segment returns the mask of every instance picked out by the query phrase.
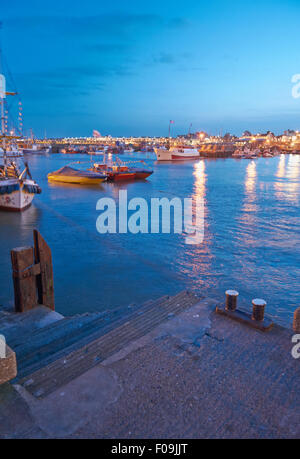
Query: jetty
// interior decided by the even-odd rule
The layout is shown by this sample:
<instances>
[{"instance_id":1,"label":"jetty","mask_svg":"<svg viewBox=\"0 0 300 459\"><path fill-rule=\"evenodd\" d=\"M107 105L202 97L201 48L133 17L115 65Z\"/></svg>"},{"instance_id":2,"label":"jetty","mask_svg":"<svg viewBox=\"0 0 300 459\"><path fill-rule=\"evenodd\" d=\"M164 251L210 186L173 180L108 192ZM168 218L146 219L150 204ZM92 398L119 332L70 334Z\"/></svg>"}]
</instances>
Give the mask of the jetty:
<instances>
[{"instance_id":1,"label":"jetty","mask_svg":"<svg viewBox=\"0 0 300 459\"><path fill-rule=\"evenodd\" d=\"M228 291L223 298L210 298L188 291L124 307L66 317L55 311L51 252L41 235L34 232L34 247L14 249L12 253L13 276L15 289L15 311L0 310L0 335L4 336L8 352L0 361L0 438L109 438L113 439L166 438L300 438L300 401L299 382L300 360L292 352L294 335L300 332L300 312L296 310L294 324L289 328L281 327L265 314L265 303L255 300L251 306L242 303L235 291Z\"/></svg>"}]
</instances>

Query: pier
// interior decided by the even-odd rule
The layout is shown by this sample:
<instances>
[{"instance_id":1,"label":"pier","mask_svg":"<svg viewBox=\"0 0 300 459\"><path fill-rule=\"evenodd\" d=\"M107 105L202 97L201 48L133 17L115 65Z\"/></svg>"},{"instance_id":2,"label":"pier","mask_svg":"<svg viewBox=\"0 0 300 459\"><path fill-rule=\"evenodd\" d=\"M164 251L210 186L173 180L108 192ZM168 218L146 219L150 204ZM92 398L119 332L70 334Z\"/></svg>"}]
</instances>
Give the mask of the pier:
<instances>
[{"instance_id":1,"label":"pier","mask_svg":"<svg viewBox=\"0 0 300 459\"><path fill-rule=\"evenodd\" d=\"M21 313L4 310L0 311L0 331L14 355L17 368L0 387L0 438L271 438L298 438L300 433L300 394L297 386L300 360L292 356L293 337L299 330L299 310L295 311L294 323L287 329L274 323L264 331L252 325L251 320L257 321L270 320L264 313L265 304L255 299L252 306L244 304L235 291L226 292L225 298L202 297L190 291L183 291L174 296L167 296L123 308L65 317L40 303L41 297L37 297L37 304ZM40 269L35 267L27 278L39 279ZM249 320L236 320L235 314L241 314ZM35 232L35 241L43 237ZM229 315L217 312L221 310L229 311Z\"/></svg>"}]
</instances>

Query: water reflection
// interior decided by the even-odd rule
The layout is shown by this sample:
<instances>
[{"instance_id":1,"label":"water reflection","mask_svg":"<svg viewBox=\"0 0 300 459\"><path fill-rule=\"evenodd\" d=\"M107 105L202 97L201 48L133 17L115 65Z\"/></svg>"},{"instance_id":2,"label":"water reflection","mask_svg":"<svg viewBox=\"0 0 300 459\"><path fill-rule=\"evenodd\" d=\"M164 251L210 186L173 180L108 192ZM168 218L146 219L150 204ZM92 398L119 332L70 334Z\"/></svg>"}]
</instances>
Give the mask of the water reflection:
<instances>
[{"instance_id":1,"label":"water reflection","mask_svg":"<svg viewBox=\"0 0 300 459\"><path fill-rule=\"evenodd\" d=\"M278 179L274 184L275 194L277 199L294 203L299 203L300 175L300 155L291 155L290 154L286 165L286 159L284 155L281 155L279 162L277 171L276 176Z\"/></svg>"},{"instance_id":2,"label":"water reflection","mask_svg":"<svg viewBox=\"0 0 300 459\"><path fill-rule=\"evenodd\" d=\"M290 179L294 180L299 178L300 166L300 156L298 155L290 155L287 166L286 176L289 180Z\"/></svg>"},{"instance_id":3,"label":"water reflection","mask_svg":"<svg viewBox=\"0 0 300 459\"><path fill-rule=\"evenodd\" d=\"M21 212L12 212L0 211L0 229L6 228L4 227L9 228L9 232L13 228L20 232L24 231L28 228L31 228L38 224L42 214L42 210L33 203L29 208Z\"/></svg>"},{"instance_id":4,"label":"water reflection","mask_svg":"<svg viewBox=\"0 0 300 459\"><path fill-rule=\"evenodd\" d=\"M285 169L286 155L282 154L280 157L279 164L278 162L278 167L276 175L276 177L281 178L283 178L285 175Z\"/></svg>"},{"instance_id":5,"label":"water reflection","mask_svg":"<svg viewBox=\"0 0 300 459\"><path fill-rule=\"evenodd\" d=\"M205 162L206 161L202 160L195 164L193 174L195 178L194 189L194 197L200 197L205 198L206 190L206 181L207 177L205 171Z\"/></svg>"},{"instance_id":6,"label":"water reflection","mask_svg":"<svg viewBox=\"0 0 300 459\"><path fill-rule=\"evenodd\" d=\"M244 247L254 246L256 242L257 214L259 208L257 201L257 165L255 161L251 161L247 166L246 170L245 185L244 183L245 195L244 200L242 204L241 211L241 215L239 219L240 225L237 230L237 233Z\"/></svg>"},{"instance_id":7,"label":"water reflection","mask_svg":"<svg viewBox=\"0 0 300 459\"><path fill-rule=\"evenodd\" d=\"M103 190L103 184L92 185L86 184L65 183L61 182L54 182L56 183L51 182L50 181L48 185L50 190L52 189L54 190L57 188L63 188L67 190L72 190L70 189L79 190L83 190L96 191Z\"/></svg>"},{"instance_id":8,"label":"water reflection","mask_svg":"<svg viewBox=\"0 0 300 459\"><path fill-rule=\"evenodd\" d=\"M245 187L248 197L251 197L254 193L256 185L257 176L256 163L255 161L251 161L248 165L246 170L246 174Z\"/></svg>"},{"instance_id":9,"label":"water reflection","mask_svg":"<svg viewBox=\"0 0 300 459\"><path fill-rule=\"evenodd\" d=\"M256 197L257 175L257 166L255 161L251 161L248 165L246 170L245 187L245 193L246 197L242 209L245 212L253 212L257 211ZM252 221L252 216L251 219Z\"/></svg>"},{"instance_id":10,"label":"water reflection","mask_svg":"<svg viewBox=\"0 0 300 459\"><path fill-rule=\"evenodd\" d=\"M193 279L193 287L195 288L204 290L210 282L212 267L212 263L213 257L211 252L212 232L210 229L208 204L207 203L207 182L206 165L204 159L193 165L193 172L194 182L192 198L194 203L196 203L196 199L200 198L204 200L204 239L202 243L188 246L184 248L185 253L182 253L179 262L181 271L186 276Z\"/></svg>"}]
</instances>

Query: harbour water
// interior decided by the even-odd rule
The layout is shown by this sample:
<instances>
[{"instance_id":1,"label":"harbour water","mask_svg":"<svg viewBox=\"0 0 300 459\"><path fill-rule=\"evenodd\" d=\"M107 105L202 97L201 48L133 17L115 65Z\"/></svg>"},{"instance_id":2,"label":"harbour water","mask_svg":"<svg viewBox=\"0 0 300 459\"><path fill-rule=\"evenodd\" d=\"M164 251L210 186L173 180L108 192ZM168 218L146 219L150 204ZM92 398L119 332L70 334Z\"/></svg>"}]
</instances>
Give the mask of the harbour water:
<instances>
[{"instance_id":1,"label":"harbour water","mask_svg":"<svg viewBox=\"0 0 300 459\"><path fill-rule=\"evenodd\" d=\"M252 298L261 297L268 302L267 310L279 323L290 323L293 311L300 306L300 229L299 225L300 207L300 155L284 155L274 158L260 158L256 160L241 160L229 159L201 160L194 162L157 164L152 156L145 161L154 169L154 173L147 181L117 184L106 183L98 187L51 184L47 183L47 174L74 160L87 160L86 156L71 156L55 154L48 156L32 156L29 161L32 175L42 188L43 194L36 196L32 207L20 214L0 212L0 305L12 305L13 293L9 249L19 246L32 245L32 230L37 227L52 249L54 265L56 309L66 315L104 309L136 303L167 294L174 294L185 288L192 288L203 294L224 294L225 289L232 288L239 290L241 302L250 304ZM127 189L128 198L142 197L149 201L153 197L178 197L182 198L203 196L205 203L205 235L202 245L186 245L183 234L114 234L100 235L96 229L96 220L99 214L95 207L98 199L105 196L117 199L119 189ZM134 157L145 158L138 154Z\"/></svg>"}]
</instances>

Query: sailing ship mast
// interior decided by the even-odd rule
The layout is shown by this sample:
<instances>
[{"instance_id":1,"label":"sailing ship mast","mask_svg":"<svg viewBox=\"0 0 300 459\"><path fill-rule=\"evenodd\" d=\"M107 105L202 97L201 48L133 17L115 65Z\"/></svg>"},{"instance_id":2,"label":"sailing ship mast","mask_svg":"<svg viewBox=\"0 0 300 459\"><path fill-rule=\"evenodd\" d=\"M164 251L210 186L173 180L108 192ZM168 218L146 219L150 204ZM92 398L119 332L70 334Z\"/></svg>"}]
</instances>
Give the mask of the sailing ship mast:
<instances>
[{"instance_id":1,"label":"sailing ship mast","mask_svg":"<svg viewBox=\"0 0 300 459\"><path fill-rule=\"evenodd\" d=\"M6 96L6 82L5 77L2 73L2 53L1 38L2 22L0 22L0 92L1 114L1 131L2 143L4 162L4 172L6 177L7 175L7 158L6 149L5 128L5 112L4 103Z\"/></svg>"},{"instance_id":2,"label":"sailing ship mast","mask_svg":"<svg viewBox=\"0 0 300 459\"><path fill-rule=\"evenodd\" d=\"M4 165L0 167L0 210L22 211L30 206L35 195L41 193L41 189L38 184L32 179L27 162L25 164L25 168L21 174L19 170L14 162L9 160L8 155L7 146L9 141L18 138L13 132L7 134L7 128L5 112L5 102L8 95L14 96L18 92L6 92L6 79L4 75L3 54L0 42L0 102L1 106L0 113L1 118L0 122L1 136L3 149ZM19 117L20 127L22 126L21 119L21 114L20 101L19 104ZM1 21L0 23L0 30L1 28Z\"/></svg>"},{"instance_id":3,"label":"sailing ship mast","mask_svg":"<svg viewBox=\"0 0 300 459\"><path fill-rule=\"evenodd\" d=\"M5 101L7 95L15 96L18 93L14 92L6 92L6 79L3 70L2 46L1 40L2 22L0 22L0 92L1 114L1 132L2 144L4 163L4 173L7 178L7 171L8 163L7 159L6 140L6 134Z\"/></svg>"}]
</instances>

